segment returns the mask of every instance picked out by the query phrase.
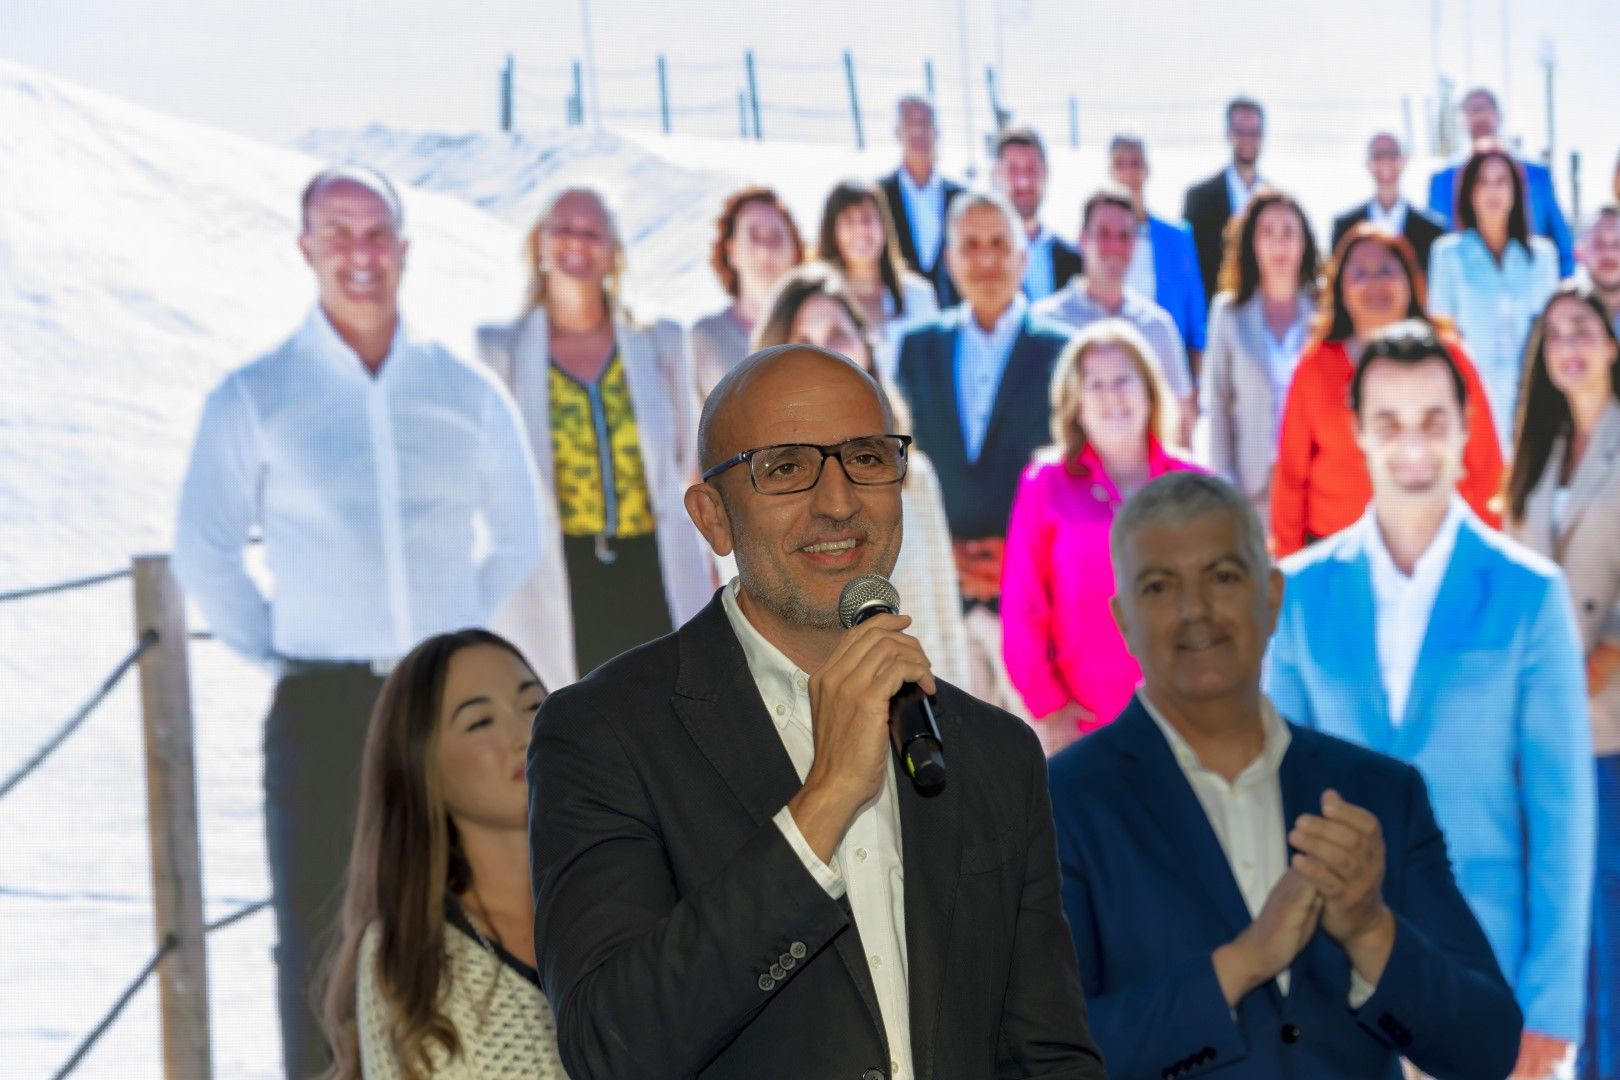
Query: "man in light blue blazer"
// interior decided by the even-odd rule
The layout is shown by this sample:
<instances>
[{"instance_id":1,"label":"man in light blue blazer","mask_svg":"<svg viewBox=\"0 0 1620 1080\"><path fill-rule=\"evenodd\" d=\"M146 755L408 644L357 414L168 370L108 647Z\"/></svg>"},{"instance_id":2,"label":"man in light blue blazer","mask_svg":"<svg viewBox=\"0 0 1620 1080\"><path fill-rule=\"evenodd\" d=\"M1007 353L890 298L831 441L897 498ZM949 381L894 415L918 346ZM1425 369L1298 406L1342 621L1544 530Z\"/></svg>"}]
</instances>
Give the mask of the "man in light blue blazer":
<instances>
[{"instance_id":1,"label":"man in light blue blazer","mask_svg":"<svg viewBox=\"0 0 1620 1080\"><path fill-rule=\"evenodd\" d=\"M1417 765L1432 792L1436 816L1450 843L1460 888L1478 917L1526 1018L1516 1075L1546 1076L1568 1059L1581 1030L1595 835L1595 807L1587 697L1577 624L1558 568L1484 526L1454 492L1466 439L1466 389L1453 361L1426 325L1403 321L1372 337L1353 377L1349 396L1375 497L1360 522L1285 561L1286 595L1269 655L1268 690L1278 709L1298 723L1348 739Z\"/></svg>"},{"instance_id":2,"label":"man in light blue blazer","mask_svg":"<svg viewBox=\"0 0 1620 1080\"><path fill-rule=\"evenodd\" d=\"M1127 284L1155 300L1175 320L1195 369L1206 340L1207 307L1199 261L1191 229L1185 222L1167 220L1148 212L1145 202L1145 186L1149 173L1144 139L1134 134L1117 134L1109 144L1109 172L1111 180L1131 193L1138 222L1138 233Z\"/></svg>"},{"instance_id":3,"label":"man in light blue blazer","mask_svg":"<svg viewBox=\"0 0 1620 1080\"><path fill-rule=\"evenodd\" d=\"M1526 176L1531 231L1552 241L1558 252L1560 278L1568 277L1575 268L1573 237L1557 200L1550 170L1546 165L1520 159ZM1461 109L1473 147L1497 141L1501 122L1500 107L1493 92L1482 86L1469 91L1462 99ZM1452 228L1456 228L1455 192L1461 166L1454 164L1435 173L1430 180L1428 208Z\"/></svg>"}]
</instances>

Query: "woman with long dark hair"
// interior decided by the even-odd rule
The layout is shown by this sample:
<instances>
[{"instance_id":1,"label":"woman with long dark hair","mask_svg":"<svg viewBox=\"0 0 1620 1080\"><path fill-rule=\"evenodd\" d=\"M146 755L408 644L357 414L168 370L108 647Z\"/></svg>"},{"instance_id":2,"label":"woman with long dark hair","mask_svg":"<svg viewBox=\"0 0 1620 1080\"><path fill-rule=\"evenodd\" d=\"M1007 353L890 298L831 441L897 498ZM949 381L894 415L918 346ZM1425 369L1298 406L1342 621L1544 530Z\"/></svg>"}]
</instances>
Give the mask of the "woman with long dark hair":
<instances>
[{"instance_id":1,"label":"woman with long dark hair","mask_svg":"<svg viewBox=\"0 0 1620 1080\"><path fill-rule=\"evenodd\" d=\"M1523 168L1513 155L1500 146L1488 145L1476 150L1461 171L1457 185L1455 219L1459 232L1438 239L1431 250L1429 303L1432 313L1452 319L1481 375L1499 438L1508 452L1526 342L1531 324L1558 283L1558 252L1549 240L1531 235L1527 186Z\"/></svg>"},{"instance_id":2,"label":"woman with long dark hair","mask_svg":"<svg viewBox=\"0 0 1620 1080\"><path fill-rule=\"evenodd\" d=\"M389 675L371 719L360 776L360 799L339 945L332 958L325 998L325 1024L335 1055L331 1080L504 1077L565 1080L550 1012L535 970L532 892L528 869L526 758L530 729L546 689L513 645L491 632L470 629L430 637L410 652Z\"/></svg>"},{"instance_id":3,"label":"woman with long dark hair","mask_svg":"<svg viewBox=\"0 0 1620 1080\"><path fill-rule=\"evenodd\" d=\"M1229 224L1219 292L1212 307L1202 369L1201 410L1208 419L1209 465L1236 484L1264 520L1268 517L1271 477L1284 401L1305 344L1317 300L1318 254L1308 219L1296 199L1285 193L1264 187Z\"/></svg>"},{"instance_id":4,"label":"woman with long dark hair","mask_svg":"<svg viewBox=\"0 0 1620 1080\"><path fill-rule=\"evenodd\" d=\"M1620 1076L1620 342L1604 305L1588 286L1571 284L1556 291L1531 332L1515 436L1515 453L1506 488L1505 528L1517 539L1560 564L1569 587L1585 651L1598 796L1598 836L1585 1033L1577 1075L1596 1079Z\"/></svg>"},{"instance_id":5,"label":"woman with long dark hair","mask_svg":"<svg viewBox=\"0 0 1620 1080\"><path fill-rule=\"evenodd\" d=\"M1444 321L1432 318L1425 307L1423 279L1406 241L1378 226L1363 222L1344 235L1329 265L1316 328L1297 367L1284 407L1271 493L1272 536L1276 556L1288 555L1359 520L1372 496L1371 483L1355 434L1347 393L1365 341L1374 332L1400 320L1416 319L1433 324L1467 383L1470 403L1483 400L1479 376ZM1457 489L1474 510L1493 526L1499 521L1491 505L1500 488L1503 460L1489 409L1469 406L1469 433L1464 455L1465 474Z\"/></svg>"},{"instance_id":6,"label":"woman with long dark hair","mask_svg":"<svg viewBox=\"0 0 1620 1080\"><path fill-rule=\"evenodd\" d=\"M848 179L835 185L826 197L818 229L815 257L839 270L867 325L875 329L874 358L885 379L892 379L898 340L905 329L938 315L938 303L932 283L907 269L900 256L894 226L881 191L874 184Z\"/></svg>"}]
</instances>

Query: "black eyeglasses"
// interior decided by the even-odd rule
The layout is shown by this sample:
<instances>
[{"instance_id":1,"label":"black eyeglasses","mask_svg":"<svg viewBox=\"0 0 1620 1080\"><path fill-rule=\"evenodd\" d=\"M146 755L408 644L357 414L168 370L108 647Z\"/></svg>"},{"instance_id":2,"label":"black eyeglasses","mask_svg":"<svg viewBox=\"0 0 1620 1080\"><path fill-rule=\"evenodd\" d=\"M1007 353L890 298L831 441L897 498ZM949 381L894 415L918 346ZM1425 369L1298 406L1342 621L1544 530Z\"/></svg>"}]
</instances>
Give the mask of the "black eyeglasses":
<instances>
[{"instance_id":1,"label":"black eyeglasses","mask_svg":"<svg viewBox=\"0 0 1620 1080\"><path fill-rule=\"evenodd\" d=\"M818 483L827 458L837 457L850 483L869 486L891 484L903 480L907 472L907 449L912 441L910 436L885 434L860 437L834 445L781 444L745 450L715 465L702 474L702 480L708 481L735 465L747 463L753 488L761 494L782 495L810 490Z\"/></svg>"}]
</instances>

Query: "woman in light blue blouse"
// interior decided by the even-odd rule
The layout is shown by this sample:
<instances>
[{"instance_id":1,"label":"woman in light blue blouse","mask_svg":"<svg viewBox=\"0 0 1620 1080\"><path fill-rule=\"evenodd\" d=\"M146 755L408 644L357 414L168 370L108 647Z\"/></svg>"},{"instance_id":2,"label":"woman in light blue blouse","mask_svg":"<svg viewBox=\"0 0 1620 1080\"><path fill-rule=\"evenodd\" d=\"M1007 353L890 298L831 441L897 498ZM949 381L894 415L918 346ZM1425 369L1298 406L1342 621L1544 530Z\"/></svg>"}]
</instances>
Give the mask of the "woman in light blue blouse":
<instances>
[{"instance_id":1,"label":"woman in light blue blouse","mask_svg":"<svg viewBox=\"0 0 1620 1080\"><path fill-rule=\"evenodd\" d=\"M1550 241L1530 235L1526 182L1520 165L1506 149L1492 144L1475 151L1463 168L1457 187L1455 216L1459 232L1436 240L1430 255L1429 311L1452 319L1462 336L1482 378L1505 457L1511 454L1511 439L1525 346L1531 325L1558 284L1558 255Z\"/></svg>"}]
</instances>

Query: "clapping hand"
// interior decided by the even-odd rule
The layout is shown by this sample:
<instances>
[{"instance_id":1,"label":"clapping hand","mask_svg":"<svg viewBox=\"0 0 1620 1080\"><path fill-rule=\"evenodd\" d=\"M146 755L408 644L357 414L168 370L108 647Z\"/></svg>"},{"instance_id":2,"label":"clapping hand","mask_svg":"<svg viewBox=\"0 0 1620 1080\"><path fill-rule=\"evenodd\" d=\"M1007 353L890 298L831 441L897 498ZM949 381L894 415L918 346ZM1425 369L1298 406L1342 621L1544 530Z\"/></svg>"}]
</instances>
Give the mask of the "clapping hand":
<instances>
[{"instance_id":1,"label":"clapping hand","mask_svg":"<svg viewBox=\"0 0 1620 1080\"><path fill-rule=\"evenodd\" d=\"M1385 868L1385 847L1378 819L1368 811L1345 801L1335 790L1329 789L1322 794L1322 815L1301 814L1287 837L1295 852L1289 865L1311 882L1323 896L1322 929L1345 948L1358 974L1376 986L1393 948L1395 929L1393 914L1384 902L1381 891Z\"/></svg>"}]
</instances>

